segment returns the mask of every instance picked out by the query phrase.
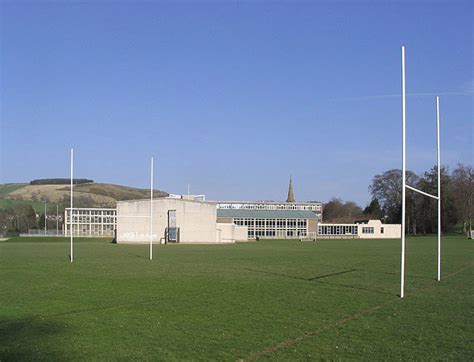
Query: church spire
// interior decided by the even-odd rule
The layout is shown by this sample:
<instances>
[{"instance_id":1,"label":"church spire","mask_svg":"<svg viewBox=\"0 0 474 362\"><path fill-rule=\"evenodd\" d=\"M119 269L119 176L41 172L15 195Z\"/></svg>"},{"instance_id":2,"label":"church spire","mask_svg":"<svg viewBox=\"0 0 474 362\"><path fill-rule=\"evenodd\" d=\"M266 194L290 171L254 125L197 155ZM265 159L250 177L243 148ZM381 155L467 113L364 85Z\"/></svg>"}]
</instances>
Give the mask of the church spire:
<instances>
[{"instance_id":1,"label":"church spire","mask_svg":"<svg viewBox=\"0 0 474 362\"><path fill-rule=\"evenodd\" d=\"M288 194L286 202L288 202L292 203L296 202L294 196L292 181L292 178L290 174L290 178L289 185Z\"/></svg>"}]
</instances>

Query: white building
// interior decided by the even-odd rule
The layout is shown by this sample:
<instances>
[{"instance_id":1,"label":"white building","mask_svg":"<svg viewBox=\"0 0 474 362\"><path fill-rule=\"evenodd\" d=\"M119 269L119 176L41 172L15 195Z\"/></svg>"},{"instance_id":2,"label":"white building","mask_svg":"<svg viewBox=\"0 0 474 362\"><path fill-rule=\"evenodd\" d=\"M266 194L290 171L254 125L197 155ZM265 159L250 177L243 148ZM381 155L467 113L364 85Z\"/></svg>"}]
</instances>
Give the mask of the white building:
<instances>
[{"instance_id":1,"label":"white building","mask_svg":"<svg viewBox=\"0 0 474 362\"><path fill-rule=\"evenodd\" d=\"M155 243L173 242L188 243L226 243L238 241L247 241L247 227L230 224L222 224L217 222L217 215L215 203L206 202L176 198L161 198L153 200L153 229L152 238ZM132 201L121 201L117 203L117 243L150 243L150 200L134 200Z\"/></svg>"},{"instance_id":2,"label":"white building","mask_svg":"<svg viewBox=\"0 0 474 362\"><path fill-rule=\"evenodd\" d=\"M116 209L108 208L74 208L72 218L71 220L71 209L66 207L65 212L64 235L70 235L71 229L71 223L72 225L73 235L84 237L113 237L116 227Z\"/></svg>"},{"instance_id":3,"label":"white building","mask_svg":"<svg viewBox=\"0 0 474 362\"><path fill-rule=\"evenodd\" d=\"M316 229L318 217L316 213L308 210L275 210L247 209L243 208L235 209L228 208L226 209L217 209L218 223L230 223L241 226L246 226L248 229L248 239L262 238L271 239L285 239L316 238Z\"/></svg>"},{"instance_id":4,"label":"white building","mask_svg":"<svg viewBox=\"0 0 474 362\"><path fill-rule=\"evenodd\" d=\"M318 238L350 238L377 239L395 239L401 237L401 224L384 224L379 220L365 220L357 222L344 224L344 223L335 224L331 223L322 223L318 224Z\"/></svg>"}]
</instances>

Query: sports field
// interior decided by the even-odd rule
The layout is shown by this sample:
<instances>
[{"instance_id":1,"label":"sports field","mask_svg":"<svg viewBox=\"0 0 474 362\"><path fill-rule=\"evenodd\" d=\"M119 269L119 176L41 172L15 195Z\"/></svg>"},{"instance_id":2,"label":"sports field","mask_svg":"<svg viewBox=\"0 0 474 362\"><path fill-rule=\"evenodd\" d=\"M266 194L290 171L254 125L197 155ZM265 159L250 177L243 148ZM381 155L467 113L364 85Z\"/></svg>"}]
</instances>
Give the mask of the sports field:
<instances>
[{"instance_id":1,"label":"sports field","mask_svg":"<svg viewBox=\"0 0 474 362\"><path fill-rule=\"evenodd\" d=\"M148 260L148 246L115 245L106 240L76 240L74 264L68 262L68 239L24 238L0 242L0 360L165 359L231 360L278 359L370 359L374 360L437 359L474 360L474 241L456 235L443 238L443 281L436 283L436 236L407 238L407 257L406 299L399 299L399 240L328 240L315 242L281 241L264 241L231 245L177 245L155 246L155 260Z\"/></svg>"}]
</instances>

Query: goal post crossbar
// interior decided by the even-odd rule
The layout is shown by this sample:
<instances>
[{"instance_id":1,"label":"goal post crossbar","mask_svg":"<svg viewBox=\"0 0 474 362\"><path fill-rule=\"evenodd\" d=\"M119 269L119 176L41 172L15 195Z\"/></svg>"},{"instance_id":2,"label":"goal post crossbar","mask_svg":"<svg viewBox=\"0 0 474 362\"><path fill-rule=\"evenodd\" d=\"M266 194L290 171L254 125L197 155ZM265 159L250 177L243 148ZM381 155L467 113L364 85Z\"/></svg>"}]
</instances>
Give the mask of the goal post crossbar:
<instances>
[{"instance_id":1,"label":"goal post crossbar","mask_svg":"<svg viewBox=\"0 0 474 362\"><path fill-rule=\"evenodd\" d=\"M436 196L430 194L417 189L411 186L407 185L404 186L409 189L414 191L431 198L438 200L439 198L440 197Z\"/></svg>"}]
</instances>

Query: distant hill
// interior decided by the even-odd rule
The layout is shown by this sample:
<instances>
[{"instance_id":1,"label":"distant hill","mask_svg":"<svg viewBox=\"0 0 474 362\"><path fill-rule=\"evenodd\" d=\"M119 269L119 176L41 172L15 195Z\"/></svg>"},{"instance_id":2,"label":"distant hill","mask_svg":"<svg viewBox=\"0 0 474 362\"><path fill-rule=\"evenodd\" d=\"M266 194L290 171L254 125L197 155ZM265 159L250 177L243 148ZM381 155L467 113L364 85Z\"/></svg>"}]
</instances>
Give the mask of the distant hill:
<instances>
[{"instance_id":1,"label":"distant hill","mask_svg":"<svg viewBox=\"0 0 474 362\"><path fill-rule=\"evenodd\" d=\"M48 210L56 209L56 204L59 204L61 210L69 206L70 200L70 189L68 185L60 184L37 184L33 185L24 183L11 183L9 184L0 184L0 209L12 207L17 204L30 204L38 213L43 211L45 201L49 205ZM150 190L130 187L120 185L101 183L86 183L74 186L74 205L77 207L116 207L117 201L150 198ZM168 193L158 190L154 190L154 197L166 197Z\"/></svg>"}]
</instances>

